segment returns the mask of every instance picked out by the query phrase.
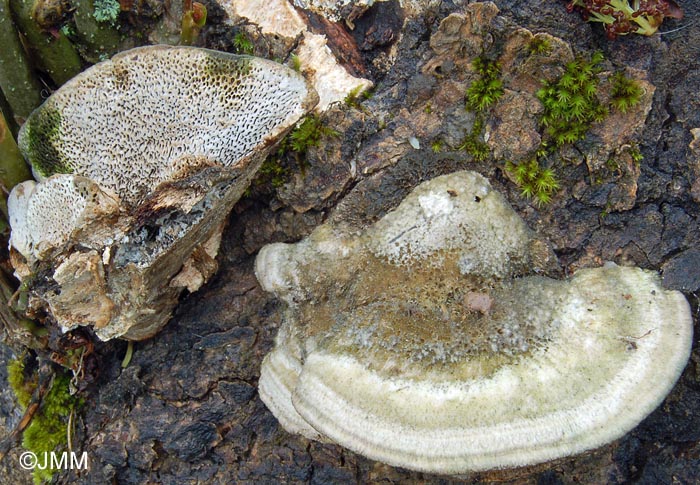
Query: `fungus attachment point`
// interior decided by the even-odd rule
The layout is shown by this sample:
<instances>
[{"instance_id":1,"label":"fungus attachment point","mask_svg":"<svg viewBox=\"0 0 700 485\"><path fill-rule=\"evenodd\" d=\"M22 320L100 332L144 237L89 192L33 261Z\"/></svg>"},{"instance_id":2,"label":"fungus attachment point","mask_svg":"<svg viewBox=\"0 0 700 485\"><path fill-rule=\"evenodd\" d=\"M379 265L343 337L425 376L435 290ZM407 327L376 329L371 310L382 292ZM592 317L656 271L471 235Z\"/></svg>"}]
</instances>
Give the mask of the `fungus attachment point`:
<instances>
[{"instance_id":1,"label":"fungus attachment point","mask_svg":"<svg viewBox=\"0 0 700 485\"><path fill-rule=\"evenodd\" d=\"M17 274L27 286L31 311L47 310L64 330L80 325L92 325L101 339L121 337L137 340L151 336L167 322L184 287L195 292L216 269L215 258L226 217L255 174L268 152L319 99L301 75L286 67L267 60L189 47L149 46L126 51L96 65L67 82L27 119L20 132L18 144L40 182L21 183L10 195L12 260ZM40 273L48 277L33 278Z\"/></svg>"},{"instance_id":2,"label":"fungus attachment point","mask_svg":"<svg viewBox=\"0 0 700 485\"><path fill-rule=\"evenodd\" d=\"M693 326L687 301L680 293L662 289L656 273L609 264L601 268L580 270L569 280L556 280L543 275L554 273L555 259L547 245L537 237L478 173L459 172L422 183L394 210L359 235L339 225L324 224L297 245L275 244L263 247L256 261L256 274L263 288L288 303L274 349L263 361L259 390L262 399L287 430L313 438L333 441L371 458L410 469L445 474L523 466L547 461L600 446L622 436L658 406L675 383L689 358Z\"/></svg>"}]
</instances>

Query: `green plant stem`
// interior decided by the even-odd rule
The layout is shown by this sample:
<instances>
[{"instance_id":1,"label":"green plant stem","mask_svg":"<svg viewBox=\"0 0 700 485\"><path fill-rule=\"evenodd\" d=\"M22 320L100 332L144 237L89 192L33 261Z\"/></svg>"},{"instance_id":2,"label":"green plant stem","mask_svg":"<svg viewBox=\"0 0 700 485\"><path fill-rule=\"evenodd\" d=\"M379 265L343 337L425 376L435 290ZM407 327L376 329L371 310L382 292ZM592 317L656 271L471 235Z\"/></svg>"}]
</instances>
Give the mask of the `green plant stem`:
<instances>
[{"instance_id":1,"label":"green plant stem","mask_svg":"<svg viewBox=\"0 0 700 485\"><path fill-rule=\"evenodd\" d=\"M22 46L13 21L10 6L10 0L0 0L0 50L0 87L8 104L12 111L13 121L20 125L33 110L41 104L41 86L35 77Z\"/></svg>"},{"instance_id":2,"label":"green plant stem","mask_svg":"<svg viewBox=\"0 0 700 485\"><path fill-rule=\"evenodd\" d=\"M12 110L3 93L1 88L0 90L0 114L2 114L10 131L16 139L19 129L19 125L16 121L12 115Z\"/></svg>"},{"instance_id":3,"label":"green plant stem","mask_svg":"<svg viewBox=\"0 0 700 485\"><path fill-rule=\"evenodd\" d=\"M185 0L183 4L183 13L181 27L181 36L180 43L183 45L192 45L198 35L200 30L206 24L207 11L203 4L189 0Z\"/></svg>"},{"instance_id":4,"label":"green plant stem","mask_svg":"<svg viewBox=\"0 0 700 485\"><path fill-rule=\"evenodd\" d=\"M2 202L0 209L6 218L8 217L6 203L6 197L4 192L10 190L17 184L23 181L31 178L31 174L26 163L21 155L19 150L5 119L0 112L0 184L2 184L3 193Z\"/></svg>"},{"instance_id":5,"label":"green plant stem","mask_svg":"<svg viewBox=\"0 0 700 485\"><path fill-rule=\"evenodd\" d=\"M30 55L39 69L47 73L58 87L81 71L81 60L76 50L69 40L60 32L55 36L42 30L34 20L32 13L36 0L9 0L16 23L28 46Z\"/></svg>"},{"instance_id":6,"label":"green plant stem","mask_svg":"<svg viewBox=\"0 0 700 485\"><path fill-rule=\"evenodd\" d=\"M76 26L77 36L79 37L81 45L81 54L90 62L95 63L106 59L110 57L118 51L121 38L116 26L108 22L98 22L94 14L95 9L93 0L73 0L72 4L75 9L73 18Z\"/></svg>"},{"instance_id":7,"label":"green plant stem","mask_svg":"<svg viewBox=\"0 0 700 485\"><path fill-rule=\"evenodd\" d=\"M126 352L121 364L122 369L127 368L132 358L134 349L134 342L132 341L128 341Z\"/></svg>"}]
</instances>

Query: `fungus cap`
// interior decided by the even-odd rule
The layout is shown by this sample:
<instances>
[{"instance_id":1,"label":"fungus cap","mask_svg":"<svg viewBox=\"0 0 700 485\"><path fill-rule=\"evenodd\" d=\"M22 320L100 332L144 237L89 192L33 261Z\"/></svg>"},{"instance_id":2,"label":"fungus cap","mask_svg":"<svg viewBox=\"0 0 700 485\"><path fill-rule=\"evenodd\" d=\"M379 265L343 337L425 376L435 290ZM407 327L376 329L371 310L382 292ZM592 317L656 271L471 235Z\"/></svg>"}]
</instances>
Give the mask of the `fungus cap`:
<instances>
[{"instance_id":1,"label":"fungus cap","mask_svg":"<svg viewBox=\"0 0 700 485\"><path fill-rule=\"evenodd\" d=\"M55 173L74 173L84 176L113 191L127 204L137 205L156 187L165 181L184 177L208 161L230 167L286 130L317 102L302 76L286 67L268 60L191 47L147 46L119 53L109 60L95 65L67 82L27 119L19 134L20 148L31 164L36 177L41 180Z\"/></svg>"},{"instance_id":2,"label":"fungus cap","mask_svg":"<svg viewBox=\"0 0 700 485\"><path fill-rule=\"evenodd\" d=\"M295 245L275 244L262 249L255 266L260 284L288 302L281 331L261 370L260 395L285 428L309 437L332 440L357 452L392 465L429 472L451 474L535 464L595 448L624 435L659 405L675 383L688 360L692 338L692 321L687 301L679 292L663 290L656 273L609 264L601 268L579 270L570 280L556 280L543 275L551 263L551 254L484 179L475 173L459 172L422 183L398 207L359 236L329 225L321 226L307 239Z\"/></svg>"},{"instance_id":3,"label":"fungus cap","mask_svg":"<svg viewBox=\"0 0 700 485\"><path fill-rule=\"evenodd\" d=\"M70 80L29 116L19 135L19 146L41 182L28 182L15 188L10 197L12 259L18 276L27 280L30 311L46 310L64 330L90 324L102 340L118 337L140 340L154 335L169 319L183 288L194 292L217 270L215 259L226 218L271 149L319 99L300 74L273 61L189 47L149 46L122 52L110 60L97 64ZM50 276L38 279L30 277L39 272Z\"/></svg>"},{"instance_id":4,"label":"fungus cap","mask_svg":"<svg viewBox=\"0 0 700 485\"><path fill-rule=\"evenodd\" d=\"M69 240L75 231L93 224L94 220L111 216L116 217L119 211L118 200L114 194L105 193L98 185L88 178L65 174L57 174L38 184L33 181L26 181L14 188L8 200L8 208L12 230L10 244L29 260L46 258L52 250L58 249ZM93 240L97 237L107 237L106 234L94 234L85 234Z\"/></svg>"}]
</instances>

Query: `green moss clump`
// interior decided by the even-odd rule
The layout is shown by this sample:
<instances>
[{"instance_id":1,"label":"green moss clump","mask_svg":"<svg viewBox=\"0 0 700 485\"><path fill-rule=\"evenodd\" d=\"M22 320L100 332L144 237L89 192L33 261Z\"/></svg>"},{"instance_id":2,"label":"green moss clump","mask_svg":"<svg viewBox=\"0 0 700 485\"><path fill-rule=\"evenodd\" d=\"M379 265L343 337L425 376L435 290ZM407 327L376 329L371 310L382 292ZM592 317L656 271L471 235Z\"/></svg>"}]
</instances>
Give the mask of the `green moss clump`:
<instances>
[{"instance_id":1,"label":"green moss clump","mask_svg":"<svg viewBox=\"0 0 700 485\"><path fill-rule=\"evenodd\" d=\"M289 147L299 154L305 154L309 148L319 146L320 142L323 137L334 137L340 135L337 131L323 124L318 115L307 115L290 134Z\"/></svg>"},{"instance_id":2,"label":"green moss clump","mask_svg":"<svg viewBox=\"0 0 700 485\"><path fill-rule=\"evenodd\" d=\"M67 445L68 420L71 413L82 404L82 400L70 395L70 376L62 371L58 371L54 376L50 387L41 400L41 405L24 431L22 439L22 446L36 455L43 466L45 454L63 451ZM7 366L8 374L8 382L22 408L26 409L38 384L38 374L35 372L27 376L24 361L19 359L9 361ZM36 466L33 471L33 478L36 485L48 482L57 470L48 466L43 470ZM46 463L51 464L50 460Z\"/></svg>"},{"instance_id":3,"label":"green moss clump","mask_svg":"<svg viewBox=\"0 0 700 485\"><path fill-rule=\"evenodd\" d=\"M41 462L45 453L61 450L67 445L67 433L68 419L73 409L79 404L77 399L70 395L69 389L70 377L61 371L55 375L52 385L43 398L40 409L34 416L31 422L24 432L22 443L23 447L38 456ZM37 485L50 481L53 475L57 470L48 466L43 470L38 467L34 468L33 473L34 483Z\"/></svg>"},{"instance_id":4,"label":"green moss clump","mask_svg":"<svg viewBox=\"0 0 700 485\"><path fill-rule=\"evenodd\" d=\"M281 156L270 156L263 163L258 173L258 181L269 181L273 188L279 188L285 183L290 173L290 169L286 166L282 164Z\"/></svg>"},{"instance_id":5,"label":"green moss clump","mask_svg":"<svg viewBox=\"0 0 700 485\"><path fill-rule=\"evenodd\" d=\"M543 83L543 87L537 92L537 96L544 106L544 113L540 122L557 146L577 141L583 138L593 122L602 121L607 114L608 109L599 102L597 95L599 80L598 75L603 57L601 53L594 53L589 62L579 58L567 64L565 73L556 81Z\"/></svg>"},{"instance_id":6,"label":"green moss clump","mask_svg":"<svg viewBox=\"0 0 700 485\"><path fill-rule=\"evenodd\" d=\"M7 365L8 379L8 383L13 391L18 402L22 409L25 410L29 404L32 395L37 385L36 373L29 379L25 374L25 365L23 360L19 358L10 360Z\"/></svg>"},{"instance_id":7,"label":"green moss clump","mask_svg":"<svg viewBox=\"0 0 700 485\"><path fill-rule=\"evenodd\" d=\"M541 35L537 35L532 38L528 44L528 50L531 55L545 55L550 53L552 48L551 43L548 38Z\"/></svg>"},{"instance_id":8,"label":"green moss clump","mask_svg":"<svg viewBox=\"0 0 700 485\"><path fill-rule=\"evenodd\" d=\"M503 83L500 77L500 69L497 63L489 60L483 56L473 59L472 65L476 72L481 75L480 79L473 82L467 90L466 95L466 106L469 111L483 111L494 104L504 94Z\"/></svg>"},{"instance_id":9,"label":"green moss clump","mask_svg":"<svg viewBox=\"0 0 700 485\"><path fill-rule=\"evenodd\" d=\"M481 116L477 115L471 130L465 137L457 149L463 150L472 156L475 161L480 162L486 160L490 154L490 148L482 139L482 134L484 122Z\"/></svg>"},{"instance_id":10,"label":"green moss clump","mask_svg":"<svg viewBox=\"0 0 700 485\"><path fill-rule=\"evenodd\" d=\"M303 172L305 165L304 157L309 148L319 146L323 137L334 137L340 134L336 131L326 126L317 115L313 114L305 117L280 143L276 151L265 160L259 170L258 175L251 185L255 187L270 185L274 188L279 188L285 183L292 171L290 167L294 159ZM244 195L249 196L252 192L249 188Z\"/></svg>"},{"instance_id":11,"label":"green moss clump","mask_svg":"<svg viewBox=\"0 0 700 485\"><path fill-rule=\"evenodd\" d=\"M534 199L536 206L542 206L548 204L551 200L553 195L559 187L559 183L553 170L549 168L543 168L539 163L537 158L533 158L528 161L523 163L515 164L511 162L506 162L506 170L514 176L516 184L521 188L521 195L529 199Z\"/></svg>"},{"instance_id":12,"label":"green moss clump","mask_svg":"<svg viewBox=\"0 0 700 485\"><path fill-rule=\"evenodd\" d=\"M612 77L612 82L611 103L612 107L621 112L625 113L632 107L638 104L641 98L643 91L639 84L636 80L627 77L621 72L617 72Z\"/></svg>"},{"instance_id":13,"label":"green moss clump","mask_svg":"<svg viewBox=\"0 0 700 485\"><path fill-rule=\"evenodd\" d=\"M344 104L349 107L364 111L361 105L362 100L370 99L373 94L371 90L365 90L363 85L358 85L349 92L344 99Z\"/></svg>"},{"instance_id":14,"label":"green moss clump","mask_svg":"<svg viewBox=\"0 0 700 485\"><path fill-rule=\"evenodd\" d=\"M637 164L641 163L644 157L639 148L637 145L632 145L629 150L630 155L633 161Z\"/></svg>"},{"instance_id":15,"label":"green moss clump","mask_svg":"<svg viewBox=\"0 0 700 485\"><path fill-rule=\"evenodd\" d=\"M238 54L252 55L254 52L254 45L248 37L245 32L239 31L234 37L233 41L233 45L235 49Z\"/></svg>"}]
</instances>

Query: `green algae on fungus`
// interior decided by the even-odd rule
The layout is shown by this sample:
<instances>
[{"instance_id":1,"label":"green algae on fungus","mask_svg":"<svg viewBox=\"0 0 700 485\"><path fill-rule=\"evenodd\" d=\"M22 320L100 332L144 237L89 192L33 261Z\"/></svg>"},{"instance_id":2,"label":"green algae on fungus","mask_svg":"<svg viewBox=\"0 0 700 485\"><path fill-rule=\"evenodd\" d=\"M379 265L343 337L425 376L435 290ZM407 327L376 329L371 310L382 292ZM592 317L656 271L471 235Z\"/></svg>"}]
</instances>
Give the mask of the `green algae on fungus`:
<instances>
[{"instance_id":1,"label":"green algae on fungus","mask_svg":"<svg viewBox=\"0 0 700 485\"><path fill-rule=\"evenodd\" d=\"M61 135L61 114L59 110L47 108L36 112L36 114L30 117L22 128L22 134L19 139L19 148L31 165L36 179L41 180L55 174L69 174L74 172L69 160L59 147Z\"/></svg>"},{"instance_id":2,"label":"green algae on fungus","mask_svg":"<svg viewBox=\"0 0 700 485\"><path fill-rule=\"evenodd\" d=\"M454 474L535 464L588 450L618 439L651 412L669 392L688 360L692 338L692 320L686 299L678 292L664 290L656 273L613 265L578 271L571 279L559 280L544 276L556 266L555 257L480 174L457 172L420 184L398 207L361 233L327 222L298 244L272 244L261 249L254 268L262 287L284 301L283 320L274 348L263 362L258 392L285 429L315 439L330 440L387 464L433 473Z\"/></svg>"}]
</instances>

